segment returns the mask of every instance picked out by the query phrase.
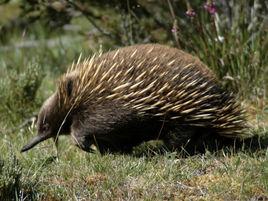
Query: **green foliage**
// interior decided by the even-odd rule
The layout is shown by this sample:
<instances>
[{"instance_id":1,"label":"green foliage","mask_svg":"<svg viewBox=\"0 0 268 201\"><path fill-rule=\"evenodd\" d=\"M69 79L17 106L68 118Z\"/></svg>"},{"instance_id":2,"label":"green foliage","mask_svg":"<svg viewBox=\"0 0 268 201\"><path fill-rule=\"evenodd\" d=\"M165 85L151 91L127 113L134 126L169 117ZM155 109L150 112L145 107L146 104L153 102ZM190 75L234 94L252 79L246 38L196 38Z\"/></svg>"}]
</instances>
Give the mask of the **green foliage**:
<instances>
[{"instance_id":1,"label":"green foliage","mask_svg":"<svg viewBox=\"0 0 268 201\"><path fill-rule=\"evenodd\" d=\"M32 112L36 105L35 99L36 95L38 89L41 84L43 78L43 74L40 67L37 63L33 62L28 64L26 68L22 71L17 69L10 70L6 69L7 78L1 80L1 88L2 94L0 95L0 99L3 105L0 107L0 111L4 114L9 114L11 122L15 122L19 119L28 115ZM0 117L3 118L5 117Z\"/></svg>"},{"instance_id":2,"label":"green foliage","mask_svg":"<svg viewBox=\"0 0 268 201\"><path fill-rule=\"evenodd\" d=\"M267 160L262 163L262 180L267 191L268 189L268 158L265 159Z\"/></svg>"},{"instance_id":3,"label":"green foliage","mask_svg":"<svg viewBox=\"0 0 268 201\"><path fill-rule=\"evenodd\" d=\"M18 198L19 197L20 189L21 181L20 183L21 175L21 168L18 164L18 160L14 157L16 156L12 156L6 161L0 160L0 200L14 200Z\"/></svg>"},{"instance_id":4,"label":"green foliage","mask_svg":"<svg viewBox=\"0 0 268 201\"><path fill-rule=\"evenodd\" d=\"M29 200L34 200L34 195L32 189L32 188L34 184L30 181L24 181L22 177L22 166L20 165L18 160L14 154L8 154L10 155L6 158L0 160L0 200L2 201Z\"/></svg>"},{"instance_id":5,"label":"green foliage","mask_svg":"<svg viewBox=\"0 0 268 201\"><path fill-rule=\"evenodd\" d=\"M220 11L223 11L224 7L219 7L221 10L213 16L204 11L199 12L197 17L188 21L188 31L183 31L182 37L188 37L189 33L184 33L189 31L193 33L190 40L185 40L184 45L186 49L192 49L218 76L227 86L244 97L252 98L254 96L265 98L267 89L268 65L268 58L265 56L268 45L267 29L263 28L265 27L264 13L267 13L267 5L262 7L262 3L258 1L254 1L254 5L249 1L242 2L232 2L232 7L227 8L230 15L223 15Z\"/></svg>"},{"instance_id":6,"label":"green foliage","mask_svg":"<svg viewBox=\"0 0 268 201\"><path fill-rule=\"evenodd\" d=\"M12 90L10 95L13 99L15 97L23 104L28 104L34 101L36 94L37 90L39 87L41 83L43 76L44 76L39 65L36 63L29 63L27 67L23 72L19 74L11 72L12 73L7 73L11 76L9 77L10 81L10 89Z\"/></svg>"}]
</instances>

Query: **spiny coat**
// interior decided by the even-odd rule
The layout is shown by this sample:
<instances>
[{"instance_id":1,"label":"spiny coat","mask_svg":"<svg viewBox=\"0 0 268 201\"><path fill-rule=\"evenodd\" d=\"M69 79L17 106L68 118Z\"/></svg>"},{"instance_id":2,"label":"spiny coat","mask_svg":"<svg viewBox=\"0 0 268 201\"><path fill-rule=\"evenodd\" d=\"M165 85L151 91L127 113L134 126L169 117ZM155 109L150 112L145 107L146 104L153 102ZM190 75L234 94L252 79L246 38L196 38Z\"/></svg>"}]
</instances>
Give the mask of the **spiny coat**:
<instances>
[{"instance_id":1,"label":"spiny coat","mask_svg":"<svg viewBox=\"0 0 268 201\"><path fill-rule=\"evenodd\" d=\"M177 49L155 44L136 45L119 49L95 56L73 65L68 69L67 73L60 78L56 92L45 102L38 117L38 135L21 150L26 151L45 139L65 133L70 133L78 147L89 152L92 144L96 145L101 152L110 151L117 151L128 152L136 145L144 141L156 139L162 139L169 148L178 148L185 145L195 148L199 143L204 144L205 139L214 139L241 138L245 133L246 124L243 111L233 96L222 89L214 75L199 59L189 54Z\"/></svg>"}]
</instances>

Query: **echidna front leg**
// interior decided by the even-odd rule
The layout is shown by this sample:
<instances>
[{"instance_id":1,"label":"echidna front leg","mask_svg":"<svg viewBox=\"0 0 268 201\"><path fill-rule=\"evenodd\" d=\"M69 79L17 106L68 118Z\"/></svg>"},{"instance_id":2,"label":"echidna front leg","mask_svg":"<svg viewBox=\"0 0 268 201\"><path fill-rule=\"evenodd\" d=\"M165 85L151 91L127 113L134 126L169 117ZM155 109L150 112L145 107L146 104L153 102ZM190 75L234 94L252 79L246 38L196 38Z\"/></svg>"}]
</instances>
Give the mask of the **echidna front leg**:
<instances>
[{"instance_id":1,"label":"echidna front leg","mask_svg":"<svg viewBox=\"0 0 268 201\"><path fill-rule=\"evenodd\" d=\"M95 145L99 151L102 154L110 152L122 152L127 153L131 152L132 148L133 147L128 148L130 147L123 148L120 146L109 141L98 139L93 135L94 136L89 135L89 134L86 130L74 128L73 130L72 128L71 134L73 141L76 146L84 151L89 152L95 151L92 149L92 145Z\"/></svg>"},{"instance_id":2,"label":"echidna front leg","mask_svg":"<svg viewBox=\"0 0 268 201\"><path fill-rule=\"evenodd\" d=\"M93 151L91 147L95 145L101 153L112 152L116 152L121 151L121 147L112 140L110 139L112 135L111 134L110 132L111 130L108 124L105 127L102 122L91 121L94 119L94 114L89 117L83 118L83 114L81 114L74 117L71 128L71 135L75 145L79 148L85 151L89 152ZM104 120L101 121L105 122Z\"/></svg>"},{"instance_id":3,"label":"echidna front leg","mask_svg":"<svg viewBox=\"0 0 268 201\"><path fill-rule=\"evenodd\" d=\"M79 115L75 115L73 118L71 128L71 136L74 143L77 147L85 151L89 152L94 151L90 148L93 144L96 146L97 146L94 142L94 139L92 135L91 124L89 121L89 117L85 118L83 114L81 112Z\"/></svg>"},{"instance_id":4,"label":"echidna front leg","mask_svg":"<svg viewBox=\"0 0 268 201\"><path fill-rule=\"evenodd\" d=\"M90 140L89 136L85 135L83 132L83 131L76 129L72 129L71 133L72 139L75 145L79 148L87 152L89 152L94 151L91 148L92 143L93 145L91 138Z\"/></svg>"}]
</instances>

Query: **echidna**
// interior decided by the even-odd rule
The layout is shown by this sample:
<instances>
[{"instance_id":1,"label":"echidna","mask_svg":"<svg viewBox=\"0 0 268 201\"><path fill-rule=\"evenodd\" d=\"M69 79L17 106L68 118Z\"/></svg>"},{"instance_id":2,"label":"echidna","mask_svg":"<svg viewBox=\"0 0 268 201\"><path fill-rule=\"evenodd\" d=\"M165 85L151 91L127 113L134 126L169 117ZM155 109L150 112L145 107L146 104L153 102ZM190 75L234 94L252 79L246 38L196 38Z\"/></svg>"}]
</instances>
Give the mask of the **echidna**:
<instances>
[{"instance_id":1,"label":"echidna","mask_svg":"<svg viewBox=\"0 0 268 201\"><path fill-rule=\"evenodd\" d=\"M145 44L126 47L95 56L73 65L68 69L67 73L60 78L56 92L45 101L39 114L37 123L38 135L22 148L22 152L30 149L40 142L52 137L57 138L58 135L70 133L78 147L89 152L92 144L98 147L101 152L112 151L128 152L135 146L145 141L156 139L162 140L168 147L177 148L187 143L194 147L198 142L212 138L218 139L242 138L245 133L246 124L243 110L232 94L224 91L212 72L196 57L177 49L155 44Z\"/></svg>"}]
</instances>

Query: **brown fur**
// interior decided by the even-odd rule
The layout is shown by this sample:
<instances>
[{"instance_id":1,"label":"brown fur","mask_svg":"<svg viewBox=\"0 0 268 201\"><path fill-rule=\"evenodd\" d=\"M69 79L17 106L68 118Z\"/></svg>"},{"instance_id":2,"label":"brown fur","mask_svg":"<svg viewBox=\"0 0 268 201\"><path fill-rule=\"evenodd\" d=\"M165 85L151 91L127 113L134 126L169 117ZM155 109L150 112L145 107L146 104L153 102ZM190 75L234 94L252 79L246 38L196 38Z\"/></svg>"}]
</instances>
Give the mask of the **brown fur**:
<instances>
[{"instance_id":1,"label":"brown fur","mask_svg":"<svg viewBox=\"0 0 268 201\"><path fill-rule=\"evenodd\" d=\"M213 73L197 58L180 50L166 46L150 44L146 45L136 45L119 49L97 56L74 65L60 80L57 91L42 107L38 120L39 136L55 136L59 134L70 132L77 146L84 150L89 151L93 143L103 152L108 150L113 151L130 151L132 147L144 141L155 139L162 139L169 147L177 148L192 140L192 147L201 140L201 144L207 136L218 138L226 137L233 138L239 138L243 136L243 132L246 127L243 112L232 96L221 89ZM45 124L50 128L47 132L41 131ZM28 146L23 150L28 150L32 146Z\"/></svg>"}]
</instances>

